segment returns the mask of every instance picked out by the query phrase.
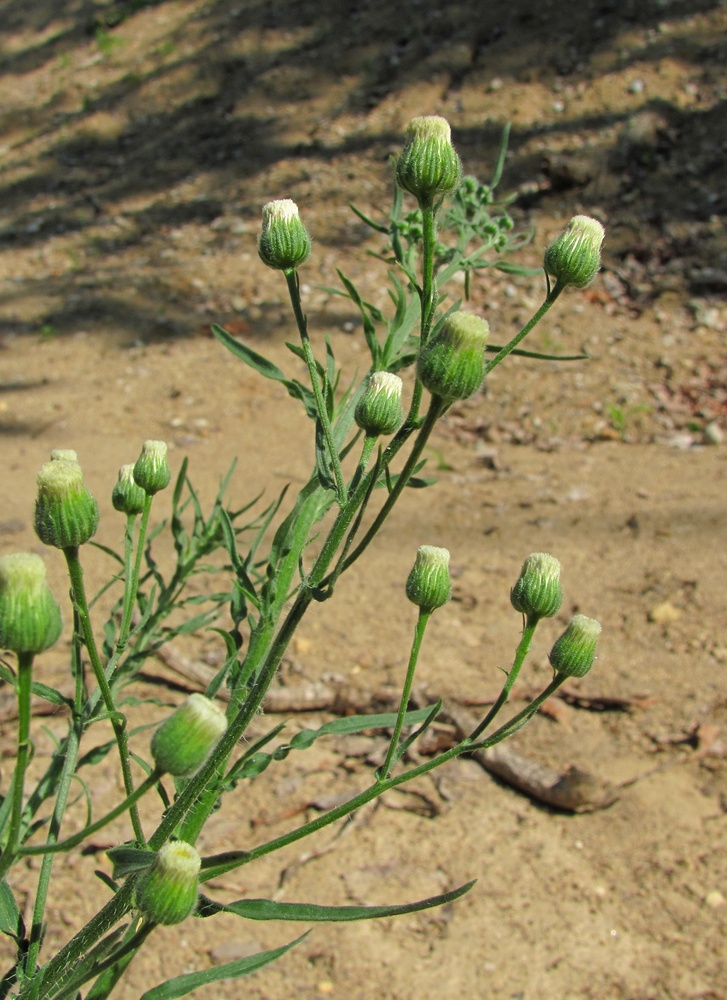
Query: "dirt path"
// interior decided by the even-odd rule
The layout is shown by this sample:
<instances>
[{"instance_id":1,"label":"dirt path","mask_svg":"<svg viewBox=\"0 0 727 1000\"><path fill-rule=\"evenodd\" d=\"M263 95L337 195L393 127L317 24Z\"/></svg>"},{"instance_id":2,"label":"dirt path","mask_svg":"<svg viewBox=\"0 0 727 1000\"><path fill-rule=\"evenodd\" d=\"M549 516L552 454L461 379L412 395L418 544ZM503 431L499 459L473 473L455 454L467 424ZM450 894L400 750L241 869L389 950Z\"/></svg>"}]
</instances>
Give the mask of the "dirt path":
<instances>
[{"instance_id":1,"label":"dirt path","mask_svg":"<svg viewBox=\"0 0 727 1000\"><path fill-rule=\"evenodd\" d=\"M295 197L314 236L314 254L302 277L316 347L327 333L351 372L363 362L360 326L329 292L340 265L375 303L386 304L379 275L349 201L369 211L386 206L390 157L411 115L436 112L449 118L466 170L488 179L504 122L514 124L504 186L518 191L517 222L535 230L521 261L538 266L544 245L576 210L599 216L608 230L603 274L586 294L568 293L532 343L545 350L587 350L591 360L566 367L517 360L499 370L484 393L450 414L429 456L440 483L425 496L408 496L377 548L342 582L335 608L323 605L302 629L288 669L290 683L343 677L357 689L393 686L401 680L413 618L401 588L418 544L448 546L456 573L455 599L433 622L418 678L430 691L471 710L494 695L519 633L507 594L528 551L549 550L563 562L567 605L538 642L527 684L547 679L547 645L575 610L600 618L604 636L598 664L570 702L561 701L516 738L516 749L562 773L570 764L623 788L610 808L577 815L553 811L491 778L475 761L460 762L412 794L393 795L345 829L219 882L219 897L262 896L325 902L394 902L439 893L477 876L477 888L453 907L383 922L318 929L284 960L244 984L202 988L202 997L406 999L722 1000L725 996L727 659L725 468L727 240L725 236L725 9L711 2L541 4L493 2L473 17L471 4L159 2L48 6L26 0L4 6L0 98L0 552L35 546L30 517L35 474L53 446L74 447L103 506L101 541L116 545L120 529L108 501L118 465L134 459L144 438L165 438L176 466L188 454L193 481L207 502L235 454L234 501L304 481L311 447L292 400L232 362L207 332L214 320L287 368L291 327L280 282L257 261L255 243L260 206L271 197ZM302 754L254 783L245 800L230 799L205 832L204 850L219 851L276 834L366 781L372 768L354 740ZM304 929L217 919L159 933L117 994L134 1000L161 978L289 941ZM107 866L100 852L59 864L46 947L62 943L106 893L92 870ZM539 301L541 278L479 279L472 296L502 341ZM58 678L63 655L49 653L46 670ZM148 684L139 690L172 700L176 692ZM2 756L12 755L12 731L5 727ZM115 795L111 769L99 800ZM61 566L51 561L50 574L61 593ZM321 716L293 717L292 728Z\"/></svg>"}]
</instances>

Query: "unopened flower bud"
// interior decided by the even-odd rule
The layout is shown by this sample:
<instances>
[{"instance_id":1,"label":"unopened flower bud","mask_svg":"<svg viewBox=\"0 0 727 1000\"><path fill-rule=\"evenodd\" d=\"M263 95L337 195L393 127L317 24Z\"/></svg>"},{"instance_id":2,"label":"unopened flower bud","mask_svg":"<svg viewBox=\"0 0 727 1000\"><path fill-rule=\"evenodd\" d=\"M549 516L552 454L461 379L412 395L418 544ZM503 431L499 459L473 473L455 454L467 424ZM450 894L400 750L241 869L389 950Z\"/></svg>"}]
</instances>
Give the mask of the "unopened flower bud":
<instances>
[{"instance_id":1,"label":"unopened flower bud","mask_svg":"<svg viewBox=\"0 0 727 1000\"><path fill-rule=\"evenodd\" d=\"M477 391L482 383L484 375L484 354L489 332L487 321L471 313L458 311L449 316L438 331L422 348L417 361L417 375L423 384L432 394L448 402L467 398Z\"/></svg>"},{"instance_id":2,"label":"unopened flower bud","mask_svg":"<svg viewBox=\"0 0 727 1000\"><path fill-rule=\"evenodd\" d=\"M406 594L410 601L419 607L421 612L428 614L447 603L451 596L451 582L449 568L450 554L447 549L422 544L418 549L415 563L406 582Z\"/></svg>"},{"instance_id":3,"label":"unopened flower bud","mask_svg":"<svg viewBox=\"0 0 727 1000\"><path fill-rule=\"evenodd\" d=\"M563 598L563 594L560 582L560 562L554 557L546 553L532 553L525 559L518 579L511 592L511 603L514 608L530 618L552 617L559 611Z\"/></svg>"},{"instance_id":4,"label":"unopened flower bud","mask_svg":"<svg viewBox=\"0 0 727 1000\"><path fill-rule=\"evenodd\" d=\"M461 180L461 162L451 142L451 130L448 122L441 116L423 116L411 119L406 130L406 143L396 163L396 178L400 187L414 195L422 207L430 207L436 197L456 189Z\"/></svg>"},{"instance_id":5,"label":"unopened flower bud","mask_svg":"<svg viewBox=\"0 0 727 1000\"><path fill-rule=\"evenodd\" d=\"M200 768L226 730L227 721L224 713L217 703L200 694L192 694L156 730L151 742L151 752L157 769L176 777L190 776Z\"/></svg>"},{"instance_id":6,"label":"unopened flower bud","mask_svg":"<svg viewBox=\"0 0 727 1000\"><path fill-rule=\"evenodd\" d=\"M196 905L198 896L198 880L201 864L200 856L194 846L182 841L174 841L161 846L150 867L139 876L135 891L136 906L149 920L162 925L178 924L191 914Z\"/></svg>"},{"instance_id":7,"label":"unopened flower bud","mask_svg":"<svg viewBox=\"0 0 727 1000\"><path fill-rule=\"evenodd\" d=\"M81 466L77 461L65 458L55 458L43 466L37 477L38 490L35 508L35 531L43 543L63 549L80 546L93 536L98 526L99 517L98 504L85 485Z\"/></svg>"},{"instance_id":8,"label":"unopened flower bud","mask_svg":"<svg viewBox=\"0 0 727 1000\"><path fill-rule=\"evenodd\" d=\"M136 484L144 490L146 494L153 495L167 487L171 477L171 473L167 458L167 443L160 441L148 440L143 444L140 456L133 468L133 477Z\"/></svg>"},{"instance_id":9,"label":"unopened flower bud","mask_svg":"<svg viewBox=\"0 0 727 1000\"><path fill-rule=\"evenodd\" d=\"M147 494L134 480L134 465L126 464L119 469L118 479L112 491L112 504L117 511L130 515L138 515L143 512Z\"/></svg>"},{"instance_id":10,"label":"unopened flower bud","mask_svg":"<svg viewBox=\"0 0 727 1000\"><path fill-rule=\"evenodd\" d=\"M267 266L279 270L290 270L299 267L308 257L311 251L311 241L309 233L300 218L298 207L295 202L289 199L282 199L266 203L262 210L262 229L258 242L258 250L260 258Z\"/></svg>"},{"instance_id":11,"label":"unopened flower bud","mask_svg":"<svg viewBox=\"0 0 727 1000\"><path fill-rule=\"evenodd\" d=\"M597 643L601 630L600 622L577 613L573 616L566 630L556 641L549 655L550 662L555 672L572 677L583 677L590 670L595 658Z\"/></svg>"},{"instance_id":12,"label":"unopened flower bud","mask_svg":"<svg viewBox=\"0 0 727 1000\"><path fill-rule=\"evenodd\" d=\"M0 648L11 650L16 653L38 653L54 644L61 634L61 612L47 584L45 564L39 555L29 553L11 553L0 558Z\"/></svg>"},{"instance_id":13,"label":"unopened flower bud","mask_svg":"<svg viewBox=\"0 0 727 1000\"><path fill-rule=\"evenodd\" d=\"M78 457L76 451L72 449L52 449L50 456L50 460L53 461L63 460L74 461L78 461Z\"/></svg>"},{"instance_id":14,"label":"unopened flower bud","mask_svg":"<svg viewBox=\"0 0 727 1000\"><path fill-rule=\"evenodd\" d=\"M573 285L578 288L585 288L595 277L600 267L600 253L605 234L603 226L596 220L587 216L579 215L573 217L565 230L545 251L544 260L545 270L556 279L559 286Z\"/></svg>"},{"instance_id":15,"label":"unopened flower bud","mask_svg":"<svg viewBox=\"0 0 727 1000\"><path fill-rule=\"evenodd\" d=\"M355 418L357 425L370 436L387 435L394 433L403 422L402 393L402 380L395 374L385 371L371 373L366 387L356 407Z\"/></svg>"}]
</instances>

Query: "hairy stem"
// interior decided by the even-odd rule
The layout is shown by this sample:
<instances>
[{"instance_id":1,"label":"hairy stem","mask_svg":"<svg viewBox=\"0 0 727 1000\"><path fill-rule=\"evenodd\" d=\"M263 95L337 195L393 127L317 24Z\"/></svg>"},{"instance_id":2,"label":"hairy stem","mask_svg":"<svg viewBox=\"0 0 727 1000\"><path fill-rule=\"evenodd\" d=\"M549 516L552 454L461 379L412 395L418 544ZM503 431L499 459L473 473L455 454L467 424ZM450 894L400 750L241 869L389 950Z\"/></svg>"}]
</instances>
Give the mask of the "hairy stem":
<instances>
[{"instance_id":1,"label":"hairy stem","mask_svg":"<svg viewBox=\"0 0 727 1000\"><path fill-rule=\"evenodd\" d=\"M91 623L82 570L77 547L63 549L67 564L74 602L86 647L98 686L111 722L118 747L125 792L127 797L133 794L134 789L128 750L128 740L125 723L118 715L109 684L100 659ZM145 840L137 808L132 804L130 815L135 837L138 843L143 845Z\"/></svg>"},{"instance_id":2,"label":"hairy stem","mask_svg":"<svg viewBox=\"0 0 727 1000\"><path fill-rule=\"evenodd\" d=\"M408 702L413 682L416 666L424 635L431 613L420 610L415 628L415 633L396 721L385 761L379 772L379 780L385 780L389 777L398 746Z\"/></svg>"},{"instance_id":3,"label":"hairy stem","mask_svg":"<svg viewBox=\"0 0 727 1000\"><path fill-rule=\"evenodd\" d=\"M7 844L0 861L0 878L3 878L11 866L16 856L22 821L25 774L29 758L30 744L30 729L33 653L29 652L22 652L18 654L18 679L17 683L18 721L17 755L13 778L12 799L12 809Z\"/></svg>"},{"instance_id":4,"label":"hairy stem","mask_svg":"<svg viewBox=\"0 0 727 1000\"><path fill-rule=\"evenodd\" d=\"M346 503L347 493L338 452L334 442L330 420L320 381L318 370L311 346L307 328L307 321L302 309L298 274L295 269L289 269L284 272L308 370L316 402L317 414L321 424L336 484L336 490L339 507L343 507Z\"/></svg>"}]
</instances>

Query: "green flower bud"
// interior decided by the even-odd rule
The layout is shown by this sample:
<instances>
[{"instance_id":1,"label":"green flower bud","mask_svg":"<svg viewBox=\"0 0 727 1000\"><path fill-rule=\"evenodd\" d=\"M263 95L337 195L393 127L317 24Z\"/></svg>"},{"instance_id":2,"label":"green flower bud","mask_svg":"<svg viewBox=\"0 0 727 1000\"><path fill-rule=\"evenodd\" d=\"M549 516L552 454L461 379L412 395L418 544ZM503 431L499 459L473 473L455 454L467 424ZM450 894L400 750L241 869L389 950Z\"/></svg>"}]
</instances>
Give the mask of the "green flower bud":
<instances>
[{"instance_id":1,"label":"green flower bud","mask_svg":"<svg viewBox=\"0 0 727 1000\"><path fill-rule=\"evenodd\" d=\"M532 553L525 559L518 579L510 594L512 606L529 618L553 617L559 611L563 598L563 594L559 579L561 566L556 558L546 553Z\"/></svg>"},{"instance_id":2,"label":"green flower bud","mask_svg":"<svg viewBox=\"0 0 727 1000\"><path fill-rule=\"evenodd\" d=\"M449 316L438 331L425 345L420 352L417 362L417 374L424 386L434 395L448 402L469 397L479 389L484 377L484 353L489 333L489 325L485 320L470 313L459 311Z\"/></svg>"},{"instance_id":3,"label":"green flower bud","mask_svg":"<svg viewBox=\"0 0 727 1000\"><path fill-rule=\"evenodd\" d=\"M370 436L387 435L394 433L402 423L404 415L402 405L402 380L395 374L384 371L373 372L369 377L367 386L356 407L355 418L357 425Z\"/></svg>"},{"instance_id":4,"label":"green flower bud","mask_svg":"<svg viewBox=\"0 0 727 1000\"><path fill-rule=\"evenodd\" d=\"M258 250L260 258L267 266L279 270L288 270L297 268L307 259L311 251L311 241L309 233L300 218L297 204L289 199L270 201L262 207L262 229L258 242Z\"/></svg>"},{"instance_id":5,"label":"green flower bud","mask_svg":"<svg viewBox=\"0 0 727 1000\"><path fill-rule=\"evenodd\" d=\"M139 876L135 891L135 901L138 908L146 918L158 924L169 925L180 923L194 911L198 896L198 878L202 860L194 846L182 841L174 841L161 846L150 867Z\"/></svg>"},{"instance_id":6,"label":"green flower bud","mask_svg":"<svg viewBox=\"0 0 727 1000\"><path fill-rule=\"evenodd\" d=\"M9 649L16 653L38 653L54 644L61 634L61 612L47 584L45 564L39 555L28 553L14 553L0 557L0 648Z\"/></svg>"},{"instance_id":7,"label":"green flower bud","mask_svg":"<svg viewBox=\"0 0 727 1000\"><path fill-rule=\"evenodd\" d=\"M51 461L65 460L77 462L78 458L76 451L72 449L52 449L50 456Z\"/></svg>"},{"instance_id":8,"label":"green flower bud","mask_svg":"<svg viewBox=\"0 0 727 1000\"><path fill-rule=\"evenodd\" d=\"M138 515L143 512L147 493L134 481L134 466L130 464L122 466L119 470L118 479L112 493L112 504L116 510L129 515Z\"/></svg>"},{"instance_id":9,"label":"green flower bud","mask_svg":"<svg viewBox=\"0 0 727 1000\"><path fill-rule=\"evenodd\" d=\"M144 490L146 494L153 495L167 487L171 477L171 473L167 458L167 443L160 441L148 440L143 444L141 454L133 468L133 477L136 484Z\"/></svg>"},{"instance_id":10,"label":"green flower bud","mask_svg":"<svg viewBox=\"0 0 727 1000\"><path fill-rule=\"evenodd\" d=\"M151 742L151 752L156 766L160 771L179 777L192 775L200 768L226 730L227 722L224 712L215 702L200 694L192 694L156 730Z\"/></svg>"},{"instance_id":11,"label":"green flower bud","mask_svg":"<svg viewBox=\"0 0 727 1000\"><path fill-rule=\"evenodd\" d=\"M595 277L600 267L600 253L605 234L603 226L595 219L582 215L573 217L565 230L545 251L544 260L545 270L557 279L557 284L563 287L573 285L578 288L585 288Z\"/></svg>"},{"instance_id":12,"label":"green flower bud","mask_svg":"<svg viewBox=\"0 0 727 1000\"><path fill-rule=\"evenodd\" d=\"M555 672L572 677L583 677L590 670L595 658L597 643L601 630L600 622L577 613L573 616L566 630L556 641L549 655L550 662Z\"/></svg>"},{"instance_id":13,"label":"green flower bud","mask_svg":"<svg viewBox=\"0 0 727 1000\"><path fill-rule=\"evenodd\" d=\"M421 612L428 614L447 603L451 596L451 583L449 570L450 552L446 549L422 544L418 549L415 563L406 582L406 594L410 601L419 607Z\"/></svg>"},{"instance_id":14,"label":"green flower bud","mask_svg":"<svg viewBox=\"0 0 727 1000\"><path fill-rule=\"evenodd\" d=\"M414 195L422 207L430 207L436 197L456 189L461 180L461 162L451 142L451 129L445 118L437 116L424 116L412 119L406 128L406 143L396 163L396 178L400 187Z\"/></svg>"},{"instance_id":15,"label":"green flower bud","mask_svg":"<svg viewBox=\"0 0 727 1000\"><path fill-rule=\"evenodd\" d=\"M35 508L35 531L43 543L63 549L80 546L86 542L95 534L99 519L98 504L85 485L80 464L76 461L64 458L55 458L43 466L37 477L38 491Z\"/></svg>"}]
</instances>

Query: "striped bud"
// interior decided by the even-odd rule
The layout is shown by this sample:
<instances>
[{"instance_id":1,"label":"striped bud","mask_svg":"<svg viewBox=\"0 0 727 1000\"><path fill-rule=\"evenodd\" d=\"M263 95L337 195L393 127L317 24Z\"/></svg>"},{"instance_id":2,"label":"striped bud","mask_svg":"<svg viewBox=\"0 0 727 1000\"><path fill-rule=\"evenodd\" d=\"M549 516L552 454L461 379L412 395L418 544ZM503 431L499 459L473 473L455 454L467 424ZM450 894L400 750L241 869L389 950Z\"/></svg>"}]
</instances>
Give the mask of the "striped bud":
<instances>
[{"instance_id":1,"label":"striped bud","mask_svg":"<svg viewBox=\"0 0 727 1000\"><path fill-rule=\"evenodd\" d=\"M56 642L61 632L61 613L47 583L45 564L39 555L24 552L8 554L0 558L0 647L18 653L39 653Z\"/></svg>"},{"instance_id":2,"label":"striped bud","mask_svg":"<svg viewBox=\"0 0 727 1000\"><path fill-rule=\"evenodd\" d=\"M600 622L580 614L573 616L566 630L556 641L549 655L551 665L557 673L572 677L583 677L589 672L595 659L597 643L601 630Z\"/></svg>"},{"instance_id":3,"label":"striped bud","mask_svg":"<svg viewBox=\"0 0 727 1000\"><path fill-rule=\"evenodd\" d=\"M43 543L62 549L76 547L85 543L95 534L99 519L98 504L85 485L80 464L74 459L57 457L44 465L40 471L37 480L38 490L35 509L35 531Z\"/></svg>"},{"instance_id":4,"label":"striped bud","mask_svg":"<svg viewBox=\"0 0 727 1000\"><path fill-rule=\"evenodd\" d=\"M198 896L198 878L201 865L200 856L193 846L182 841L175 841L163 845L149 868L140 875L135 890L136 905L147 919L157 924L172 925L180 923L192 913L196 905Z\"/></svg>"},{"instance_id":5,"label":"striped bud","mask_svg":"<svg viewBox=\"0 0 727 1000\"><path fill-rule=\"evenodd\" d=\"M561 566L556 558L546 553L531 553L524 562L519 577L510 594L512 606L529 618L553 617L559 611L563 598L563 594L559 579Z\"/></svg>"},{"instance_id":6,"label":"striped bud","mask_svg":"<svg viewBox=\"0 0 727 1000\"><path fill-rule=\"evenodd\" d=\"M151 752L156 766L160 771L179 777L191 775L199 769L226 730L227 721L224 713L217 703L198 693L190 695L156 730L151 742Z\"/></svg>"},{"instance_id":7,"label":"striped bud","mask_svg":"<svg viewBox=\"0 0 727 1000\"><path fill-rule=\"evenodd\" d=\"M422 544L418 549L415 563L406 582L406 594L410 601L419 607L422 613L428 614L447 603L451 596L451 582L449 568L450 554L447 549Z\"/></svg>"}]
</instances>

